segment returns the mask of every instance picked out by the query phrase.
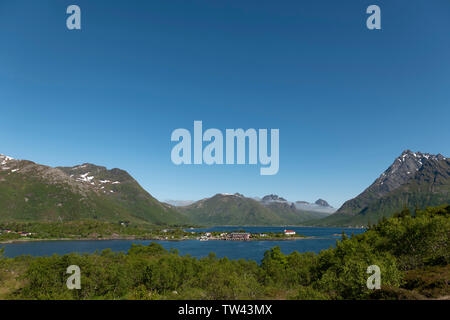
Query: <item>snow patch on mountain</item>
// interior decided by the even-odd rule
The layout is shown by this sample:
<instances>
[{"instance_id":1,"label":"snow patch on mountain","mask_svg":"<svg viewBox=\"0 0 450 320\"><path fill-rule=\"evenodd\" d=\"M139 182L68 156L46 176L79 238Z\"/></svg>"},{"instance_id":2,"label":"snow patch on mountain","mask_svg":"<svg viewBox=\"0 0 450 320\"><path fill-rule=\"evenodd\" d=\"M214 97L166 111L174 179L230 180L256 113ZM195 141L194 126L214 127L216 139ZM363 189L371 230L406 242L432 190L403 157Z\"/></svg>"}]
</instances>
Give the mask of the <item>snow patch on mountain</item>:
<instances>
[{"instance_id":1,"label":"snow patch on mountain","mask_svg":"<svg viewBox=\"0 0 450 320\"><path fill-rule=\"evenodd\" d=\"M3 166L7 164L7 163L13 160L15 160L14 158L4 155L0 154L0 162L1 160L0 165Z\"/></svg>"},{"instance_id":2,"label":"snow patch on mountain","mask_svg":"<svg viewBox=\"0 0 450 320\"><path fill-rule=\"evenodd\" d=\"M86 182L90 183L94 177L95 176L88 176L90 172L88 172L84 174L81 174L79 178L76 179L77 181Z\"/></svg>"},{"instance_id":3,"label":"snow patch on mountain","mask_svg":"<svg viewBox=\"0 0 450 320\"><path fill-rule=\"evenodd\" d=\"M377 193L383 194L392 191L405 183L409 180L414 178L415 174L422 168L425 162L432 161L439 161L446 160L446 158L440 154L436 155L418 152L413 152L409 150L405 150L394 162L392 165L377 178L371 188L381 188Z\"/></svg>"}]
</instances>

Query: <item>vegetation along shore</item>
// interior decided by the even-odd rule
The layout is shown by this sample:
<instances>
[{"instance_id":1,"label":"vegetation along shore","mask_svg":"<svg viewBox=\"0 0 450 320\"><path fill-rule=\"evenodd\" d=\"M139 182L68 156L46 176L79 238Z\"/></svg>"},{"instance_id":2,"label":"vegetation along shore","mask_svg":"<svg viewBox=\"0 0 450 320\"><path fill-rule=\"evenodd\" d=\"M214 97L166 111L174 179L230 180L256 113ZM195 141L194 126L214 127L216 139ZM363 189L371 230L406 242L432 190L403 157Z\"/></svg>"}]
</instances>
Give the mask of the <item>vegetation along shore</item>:
<instances>
[{"instance_id":1,"label":"vegetation along shore","mask_svg":"<svg viewBox=\"0 0 450 320\"><path fill-rule=\"evenodd\" d=\"M265 252L261 264L248 260L230 260L226 258L218 259L214 253L200 259L189 256L180 256L176 250L168 251L158 244L134 245L125 253L106 250L92 254L72 254L43 257L20 256L12 258L0 257L0 299L444 299L450 295L449 283L450 275L450 205L411 212L406 209L369 227L367 231L361 234L337 240L335 247L316 253L311 252L283 254L277 246ZM81 290L68 290L65 284L67 279L66 268L70 265L78 265L82 271ZM371 265L380 266L382 283L380 290L369 290L366 285L367 277L366 269Z\"/></svg>"}]
</instances>

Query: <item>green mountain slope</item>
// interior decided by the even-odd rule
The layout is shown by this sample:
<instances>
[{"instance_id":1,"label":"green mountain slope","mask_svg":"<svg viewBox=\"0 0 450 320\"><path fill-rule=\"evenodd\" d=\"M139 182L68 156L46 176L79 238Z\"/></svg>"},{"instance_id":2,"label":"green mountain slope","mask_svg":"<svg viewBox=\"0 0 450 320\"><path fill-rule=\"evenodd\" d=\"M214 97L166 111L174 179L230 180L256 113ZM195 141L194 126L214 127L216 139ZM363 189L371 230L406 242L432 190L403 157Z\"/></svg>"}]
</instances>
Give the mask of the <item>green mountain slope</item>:
<instances>
[{"instance_id":1,"label":"green mountain slope","mask_svg":"<svg viewBox=\"0 0 450 320\"><path fill-rule=\"evenodd\" d=\"M69 168L53 168L37 164L30 161L16 160L0 155L0 221L70 221L82 219L95 219L114 222L125 220L136 222L158 224L183 224L187 222L186 218L168 205L162 204L145 191L127 172L119 169L108 170L104 167L87 164Z\"/></svg>"},{"instance_id":2,"label":"green mountain slope","mask_svg":"<svg viewBox=\"0 0 450 320\"><path fill-rule=\"evenodd\" d=\"M177 208L182 212L193 222L202 225L232 225L236 226L243 225L293 225L300 224L304 221L322 217L321 215L314 212L306 212L298 210L292 204L277 202L273 202L264 204L257 200L245 197L239 194L218 194L212 197L198 201L188 206Z\"/></svg>"},{"instance_id":3,"label":"green mountain slope","mask_svg":"<svg viewBox=\"0 0 450 320\"><path fill-rule=\"evenodd\" d=\"M271 211L263 206L255 200L238 195L232 195L218 194L210 198L198 201L191 205L184 207L178 209L185 214L194 223L205 225L278 225L283 224L283 220Z\"/></svg>"},{"instance_id":4,"label":"green mountain slope","mask_svg":"<svg viewBox=\"0 0 450 320\"><path fill-rule=\"evenodd\" d=\"M313 224L327 226L346 226L365 225L376 222L383 217L389 217L406 206L411 209L441 205L450 203L450 159L446 158L441 155L424 154L407 150L369 187L354 199L348 201L334 214Z\"/></svg>"}]
</instances>

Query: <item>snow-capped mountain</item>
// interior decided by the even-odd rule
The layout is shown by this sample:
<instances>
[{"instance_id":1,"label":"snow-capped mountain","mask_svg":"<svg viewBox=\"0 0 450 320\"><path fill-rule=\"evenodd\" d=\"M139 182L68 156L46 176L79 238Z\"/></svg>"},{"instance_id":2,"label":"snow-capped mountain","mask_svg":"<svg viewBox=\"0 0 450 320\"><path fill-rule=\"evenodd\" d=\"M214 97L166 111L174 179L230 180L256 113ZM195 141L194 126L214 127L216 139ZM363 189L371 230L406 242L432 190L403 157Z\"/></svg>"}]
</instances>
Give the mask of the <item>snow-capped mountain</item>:
<instances>
[{"instance_id":1,"label":"snow-capped mountain","mask_svg":"<svg viewBox=\"0 0 450 320\"><path fill-rule=\"evenodd\" d=\"M373 185L369 189L381 195L389 192L404 184L411 179L413 179L417 172L423 167L425 163L438 162L448 159L440 154L436 155L418 152L413 152L409 150L405 150L386 171L382 173L380 177L376 179Z\"/></svg>"},{"instance_id":2,"label":"snow-capped mountain","mask_svg":"<svg viewBox=\"0 0 450 320\"><path fill-rule=\"evenodd\" d=\"M109 221L125 220L139 222L179 224L188 221L185 217L168 205L161 203L144 190L126 171L117 168L109 170L104 167L86 163L72 167L51 167L24 160L17 160L4 155L0 155L0 220L55 221L85 219L95 219Z\"/></svg>"},{"instance_id":3,"label":"snow-capped mountain","mask_svg":"<svg viewBox=\"0 0 450 320\"><path fill-rule=\"evenodd\" d=\"M405 150L371 185L355 198L348 201L333 215L327 218L322 222L331 225L343 224L348 225L363 225L369 222L375 223L384 216L388 217L401 210L406 206L412 210L416 207L422 208L450 203L450 159L440 154L436 155Z\"/></svg>"}]
</instances>

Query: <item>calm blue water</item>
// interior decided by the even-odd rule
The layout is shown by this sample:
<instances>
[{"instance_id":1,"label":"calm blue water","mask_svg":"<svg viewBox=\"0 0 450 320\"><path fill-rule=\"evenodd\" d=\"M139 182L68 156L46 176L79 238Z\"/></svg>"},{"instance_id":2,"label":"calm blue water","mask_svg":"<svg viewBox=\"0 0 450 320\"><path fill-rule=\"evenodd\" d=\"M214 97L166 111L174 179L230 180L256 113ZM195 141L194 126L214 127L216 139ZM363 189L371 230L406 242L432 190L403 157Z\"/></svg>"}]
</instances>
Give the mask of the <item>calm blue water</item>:
<instances>
[{"instance_id":1,"label":"calm blue water","mask_svg":"<svg viewBox=\"0 0 450 320\"><path fill-rule=\"evenodd\" d=\"M21 255L44 256L55 254L65 254L73 252L82 253L91 253L109 248L114 251L126 251L130 248L132 243L141 243L146 245L152 242L157 242L167 249L173 248L178 250L181 255L191 254L191 256L200 258L206 256L211 252L215 252L218 258L227 256L230 259L249 259L260 262L263 257L265 251L275 246L279 246L284 254L288 254L294 251L303 252L312 251L317 252L335 245L336 240L341 238L335 234L340 234L343 230L347 235L363 233L365 229L321 228L295 227L289 227L289 230L293 230L302 235L309 236L323 237L323 239L310 239L286 241L210 241L187 240L183 241L158 241L150 240L146 241L128 240L66 241L50 241L4 244L0 244L0 247L5 247L5 256L9 257L13 257ZM284 227L213 227L215 228L188 230L191 231L230 231L243 229L251 233L279 232L283 231Z\"/></svg>"}]
</instances>

